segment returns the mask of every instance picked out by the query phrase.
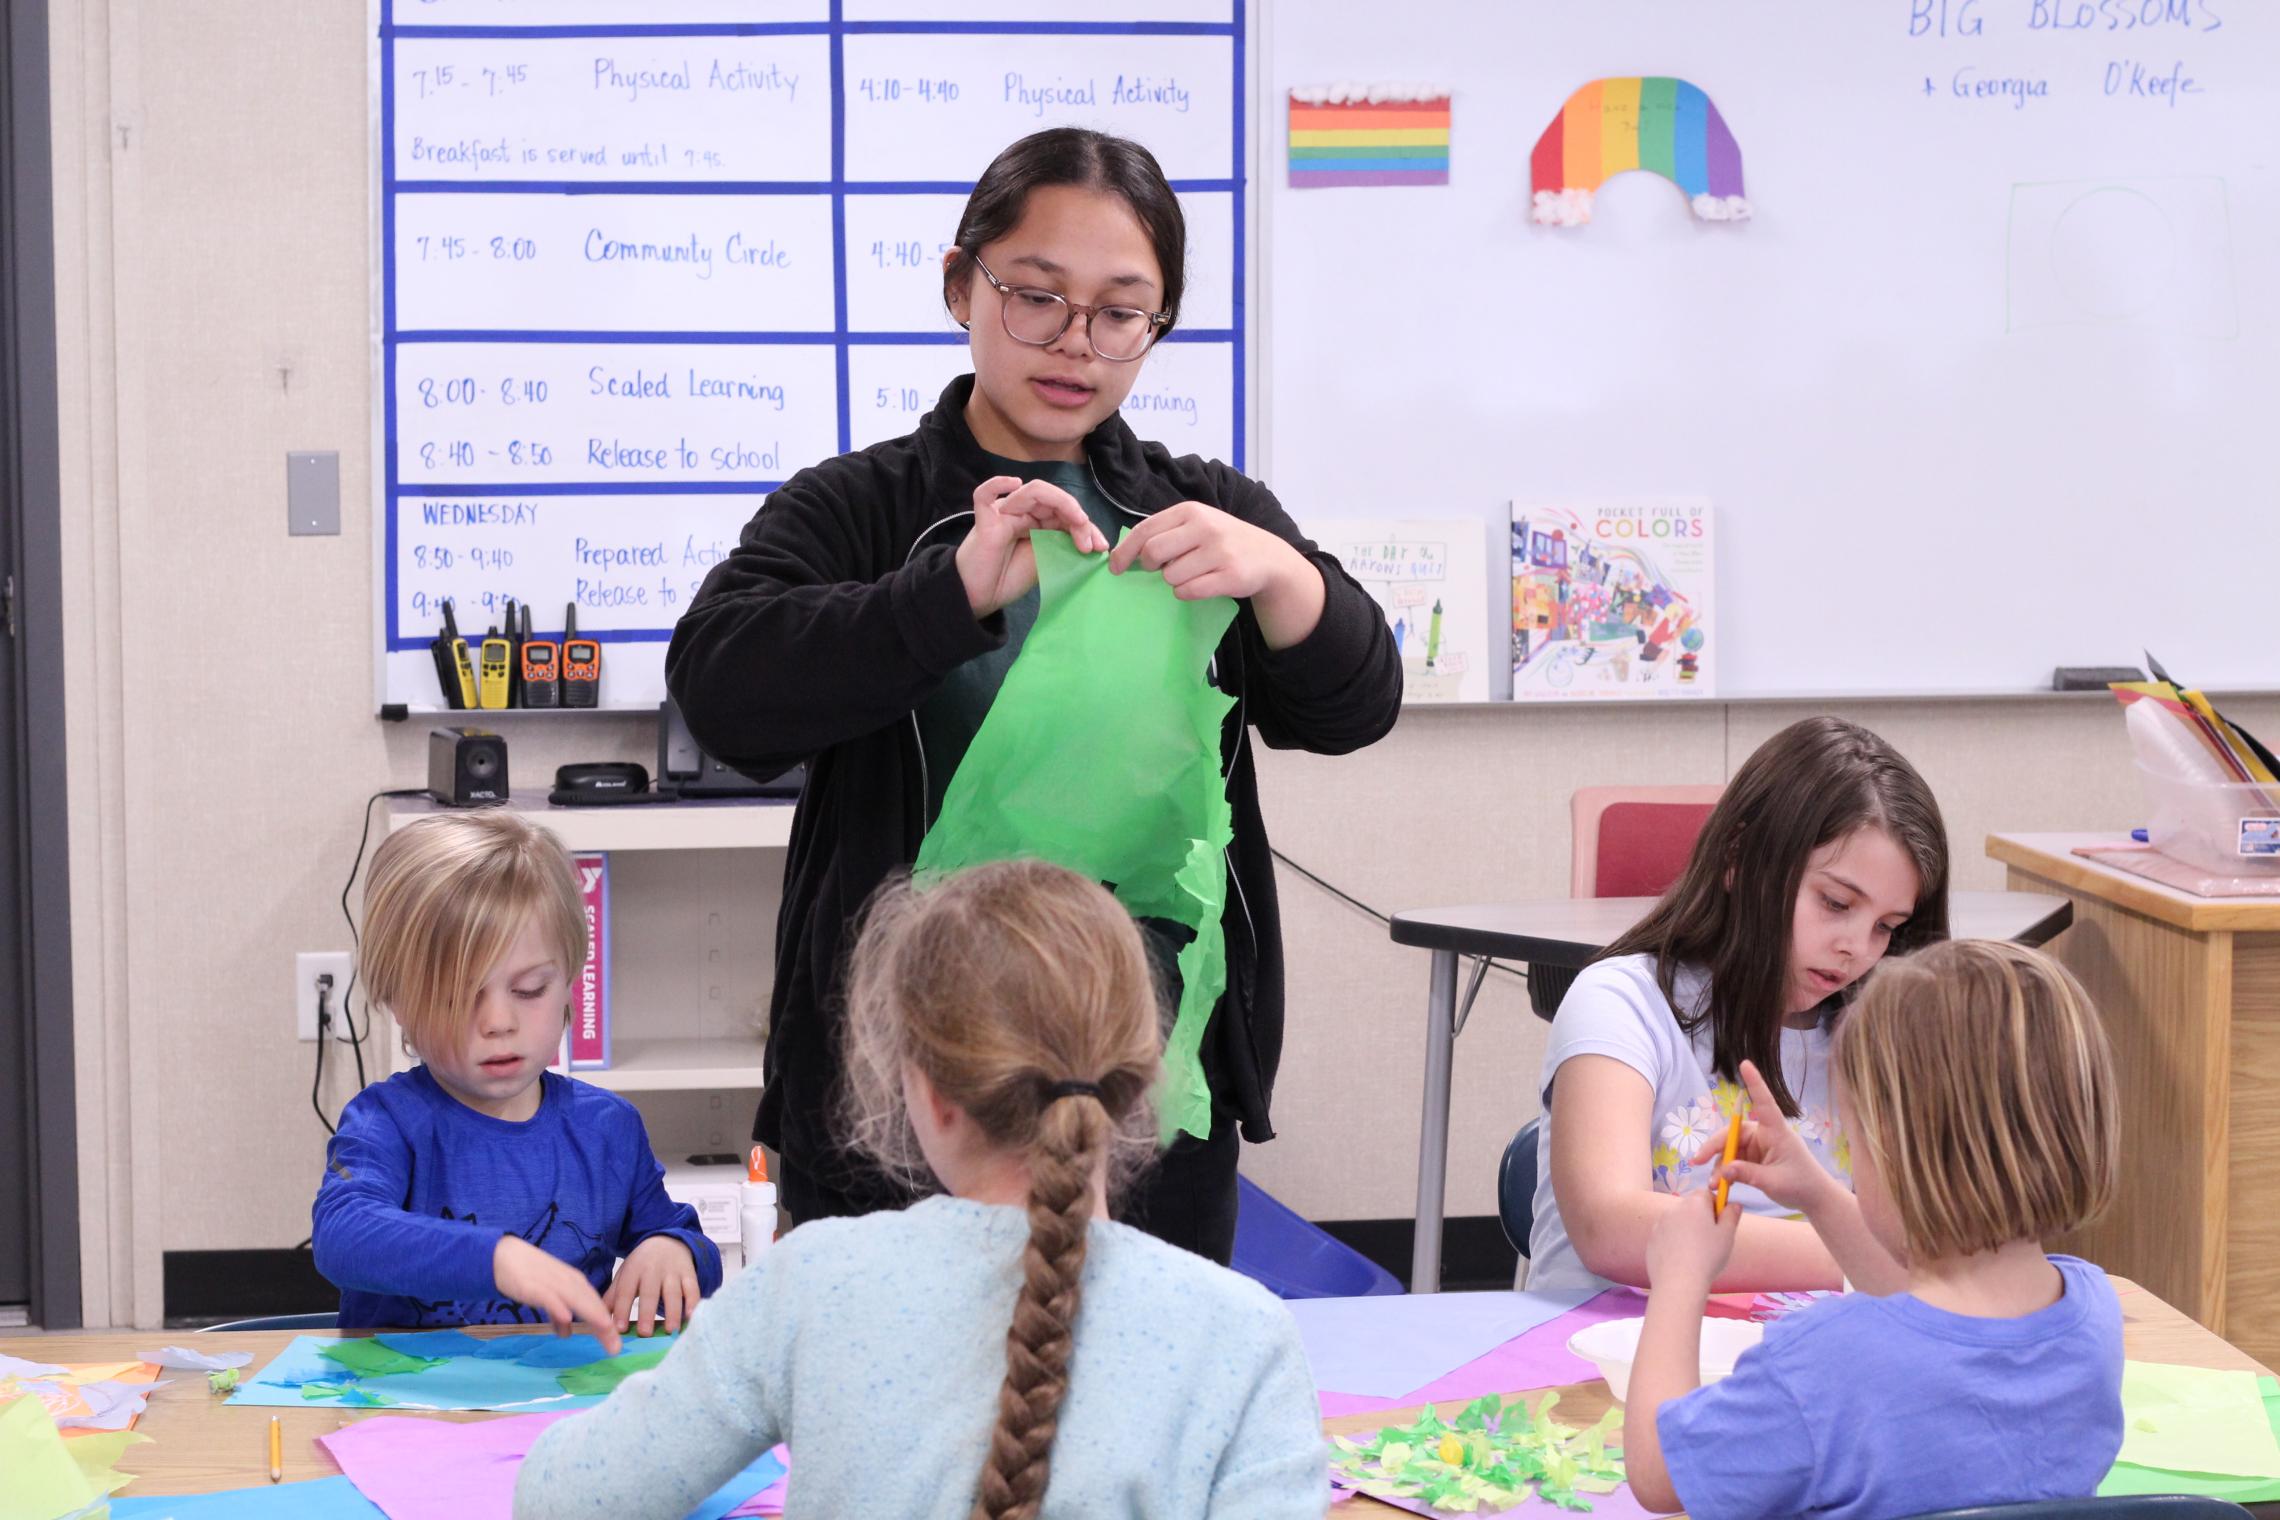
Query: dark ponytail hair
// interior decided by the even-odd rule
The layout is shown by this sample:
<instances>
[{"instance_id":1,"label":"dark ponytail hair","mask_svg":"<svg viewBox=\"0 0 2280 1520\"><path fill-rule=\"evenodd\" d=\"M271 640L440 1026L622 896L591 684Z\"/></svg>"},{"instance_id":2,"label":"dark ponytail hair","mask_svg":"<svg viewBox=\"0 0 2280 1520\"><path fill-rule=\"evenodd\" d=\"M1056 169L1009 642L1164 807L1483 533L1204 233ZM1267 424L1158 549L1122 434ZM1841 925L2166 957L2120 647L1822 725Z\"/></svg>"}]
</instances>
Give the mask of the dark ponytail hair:
<instances>
[{"instance_id":1,"label":"dark ponytail hair","mask_svg":"<svg viewBox=\"0 0 2280 1520\"><path fill-rule=\"evenodd\" d=\"M975 251L1009 234L1023 218L1030 190L1048 186L1071 186L1118 195L1128 204L1152 243L1165 285L1159 309L1171 318L1157 334L1159 340L1176 326L1185 285L1185 223L1182 209L1153 153L1136 142L1085 128L1059 127L1033 133L1003 150L989 165L971 193L958 225L954 257L944 268L944 302L973 276Z\"/></svg>"},{"instance_id":2,"label":"dark ponytail hair","mask_svg":"<svg viewBox=\"0 0 2280 1520\"><path fill-rule=\"evenodd\" d=\"M1785 1116L1799 1115L1780 1066L1781 1033L1796 901L1811 853L1864 827L1882 828L1911 860L1919 879L1916 904L1906 923L1892 937L1886 954L1897 957L1948 937L1948 845L1938 805L1920 774L1887 742L1864 728L1831 716L1801 720L1766 740L1738 769L1706 823L1683 874L1640 923L1600 953L1599 959L1644 953L1655 955L1657 983L1690 1037L1706 1022L1713 1028L1713 1069L1736 1082L1742 1060L1754 1062ZM1676 1008L1675 977L1680 964L1702 965L1709 973L1709 1001L1697 1011Z\"/></svg>"}]
</instances>

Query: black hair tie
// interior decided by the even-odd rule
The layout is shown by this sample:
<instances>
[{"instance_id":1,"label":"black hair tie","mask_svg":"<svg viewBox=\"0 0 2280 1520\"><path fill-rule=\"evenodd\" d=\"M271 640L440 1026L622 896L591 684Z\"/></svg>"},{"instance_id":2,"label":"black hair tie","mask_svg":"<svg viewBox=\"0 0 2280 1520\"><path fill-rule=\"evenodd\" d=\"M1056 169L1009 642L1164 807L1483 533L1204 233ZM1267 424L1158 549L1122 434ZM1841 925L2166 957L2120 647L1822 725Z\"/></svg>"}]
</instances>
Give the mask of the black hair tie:
<instances>
[{"instance_id":1,"label":"black hair tie","mask_svg":"<svg viewBox=\"0 0 2280 1520\"><path fill-rule=\"evenodd\" d=\"M1047 1084L1045 1088L1045 1102L1048 1106L1062 1098L1079 1095L1086 1095L1098 1100L1103 1100L1102 1087L1097 1083L1078 1080L1068 1080Z\"/></svg>"}]
</instances>

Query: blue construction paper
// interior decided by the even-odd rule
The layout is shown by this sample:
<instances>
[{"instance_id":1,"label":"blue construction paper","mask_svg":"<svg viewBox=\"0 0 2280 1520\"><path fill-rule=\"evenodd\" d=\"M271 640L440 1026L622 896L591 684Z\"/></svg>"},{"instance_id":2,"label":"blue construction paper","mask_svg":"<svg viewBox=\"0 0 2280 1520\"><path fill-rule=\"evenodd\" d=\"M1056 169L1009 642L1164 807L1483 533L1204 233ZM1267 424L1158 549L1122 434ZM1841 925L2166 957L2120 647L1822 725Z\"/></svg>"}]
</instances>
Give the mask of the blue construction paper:
<instances>
[{"instance_id":1,"label":"blue construction paper","mask_svg":"<svg viewBox=\"0 0 2280 1520\"><path fill-rule=\"evenodd\" d=\"M590 1336L558 1337L538 1332L478 1341L482 1346L511 1348L506 1353L448 1354L442 1365L418 1372L357 1378L319 1353L332 1336L300 1335L254 1376L242 1381L229 1403L265 1407L369 1407L376 1395L389 1401L388 1407L407 1413L435 1410L568 1411L599 1405L604 1396L566 1394L557 1379L561 1369L606 1359L600 1343ZM459 1336L456 1330L383 1337L394 1348L430 1356L448 1353L453 1342L429 1340L423 1336ZM662 1333L648 1338L628 1337L627 1349L665 1349L676 1339ZM313 1382L336 1386L342 1392L308 1398L302 1389Z\"/></svg>"},{"instance_id":2,"label":"blue construction paper","mask_svg":"<svg viewBox=\"0 0 2280 1520\"><path fill-rule=\"evenodd\" d=\"M690 1513L688 1520L719 1520L782 1477L787 1469L770 1453L763 1454Z\"/></svg>"},{"instance_id":3,"label":"blue construction paper","mask_svg":"<svg viewBox=\"0 0 2280 1520\"><path fill-rule=\"evenodd\" d=\"M253 1487L194 1495L151 1497L113 1497L109 1502L113 1520L387 1520L383 1511L363 1496L345 1476L320 1480ZM764 1454L689 1513L688 1520L719 1520L783 1476L785 1468L770 1454Z\"/></svg>"},{"instance_id":4,"label":"blue construction paper","mask_svg":"<svg viewBox=\"0 0 2280 1520\"><path fill-rule=\"evenodd\" d=\"M562 1337L547 1333L478 1338L456 1329L447 1329L379 1335L375 1337L381 1344L405 1354L426 1357L467 1356L486 1361L509 1361L532 1367L567 1368L606 1359L608 1354L596 1337L585 1333Z\"/></svg>"},{"instance_id":5,"label":"blue construction paper","mask_svg":"<svg viewBox=\"0 0 2280 1520\"><path fill-rule=\"evenodd\" d=\"M1396 1397L1422 1387L1533 1328L1575 1308L1598 1293L1598 1289L1540 1293L1482 1292L1290 1300L1285 1304L1297 1322L1318 1390L1374 1397Z\"/></svg>"},{"instance_id":6,"label":"blue construction paper","mask_svg":"<svg viewBox=\"0 0 2280 1520\"><path fill-rule=\"evenodd\" d=\"M345 1476L310 1481L274 1484L202 1494L153 1497L114 1496L109 1501L112 1520L387 1520L383 1511L360 1493Z\"/></svg>"}]
</instances>

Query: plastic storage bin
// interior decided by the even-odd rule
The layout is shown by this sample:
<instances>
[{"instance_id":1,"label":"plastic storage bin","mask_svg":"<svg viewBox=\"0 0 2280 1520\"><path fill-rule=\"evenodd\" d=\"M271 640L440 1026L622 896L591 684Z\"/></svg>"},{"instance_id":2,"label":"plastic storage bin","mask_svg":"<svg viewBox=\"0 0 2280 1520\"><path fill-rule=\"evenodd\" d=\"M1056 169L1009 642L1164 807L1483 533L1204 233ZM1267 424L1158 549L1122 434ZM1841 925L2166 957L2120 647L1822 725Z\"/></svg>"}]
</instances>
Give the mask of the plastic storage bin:
<instances>
[{"instance_id":1,"label":"plastic storage bin","mask_svg":"<svg viewBox=\"0 0 2280 1520\"><path fill-rule=\"evenodd\" d=\"M2246 877L2280 876L2280 785L2225 783L2182 777L2140 764L2139 768L2150 813L2147 829L2149 842L2163 853L2219 875Z\"/></svg>"},{"instance_id":2,"label":"plastic storage bin","mask_svg":"<svg viewBox=\"0 0 2280 1520\"><path fill-rule=\"evenodd\" d=\"M1373 1262L1299 1216L1262 1189L1238 1175L1238 1213L1231 1266L1284 1299L1400 1294L1405 1291L1400 1281Z\"/></svg>"}]
</instances>

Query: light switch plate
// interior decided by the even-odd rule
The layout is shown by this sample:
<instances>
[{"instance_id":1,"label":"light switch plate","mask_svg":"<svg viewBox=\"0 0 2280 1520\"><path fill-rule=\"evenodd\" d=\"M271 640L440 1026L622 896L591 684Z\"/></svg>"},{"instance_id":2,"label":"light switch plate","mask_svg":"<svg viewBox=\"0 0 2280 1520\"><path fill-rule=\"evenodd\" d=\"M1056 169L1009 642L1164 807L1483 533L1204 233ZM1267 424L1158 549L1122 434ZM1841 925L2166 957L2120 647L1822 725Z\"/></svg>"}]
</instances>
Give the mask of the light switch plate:
<instances>
[{"instance_id":1,"label":"light switch plate","mask_svg":"<svg viewBox=\"0 0 2280 1520\"><path fill-rule=\"evenodd\" d=\"M335 451L287 453L289 532L292 536L339 535L340 528L339 454Z\"/></svg>"}]
</instances>

